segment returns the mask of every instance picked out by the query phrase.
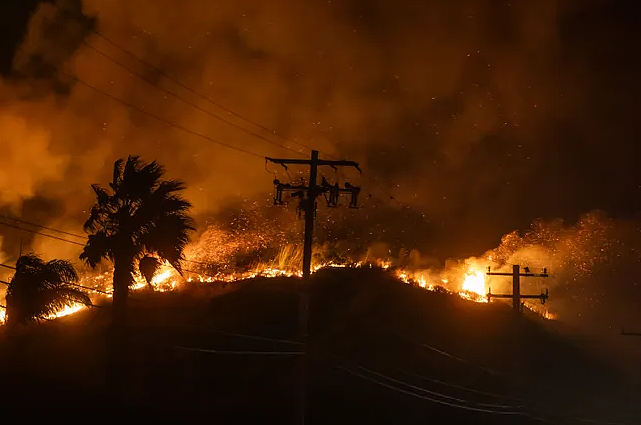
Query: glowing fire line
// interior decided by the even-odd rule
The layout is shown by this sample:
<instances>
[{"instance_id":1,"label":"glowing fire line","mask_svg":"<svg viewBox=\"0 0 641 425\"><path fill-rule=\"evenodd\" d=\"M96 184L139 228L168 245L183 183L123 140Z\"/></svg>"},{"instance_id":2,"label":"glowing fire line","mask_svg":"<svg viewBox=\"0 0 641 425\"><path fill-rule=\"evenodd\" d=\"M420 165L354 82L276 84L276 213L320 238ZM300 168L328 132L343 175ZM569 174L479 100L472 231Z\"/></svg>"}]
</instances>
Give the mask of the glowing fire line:
<instances>
[{"instance_id":1,"label":"glowing fire line","mask_svg":"<svg viewBox=\"0 0 641 425\"><path fill-rule=\"evenodd\" d=\"M440 291L455 294L467 300L476 302L487 303L487 296L488 288L485 274L480 268L469 266L465 273L459 291L453 291L448 288L450 280L440 277L438 279L402 269L392 269L390 262L378 261L374 263L357 262L349 264L329 262L313 265L312 274L324 268L349 268L379 267L390 272L401 281L407 284L415 285L430 291ZM238 282L258 277L302 277L302 271L278 267L268 264L263 264L250 271L227 273L222 272L209 276L199 274L185 278L181 277L176 270L168 264L163 264L152 280L151 285L159 292L166 292L179 289L182 282L194 282L207 283L220 282L227 283ZM85 276L82 280L82 285L101 290L111 285L112 273L107 272L91 276ZM80 303L64 308L47 319L53 319L70 315L88 308ZM132 290L139 290L147 287L147 282L140 276L136 276ZM5 309L0 309L0 323L3 323L6 315ZM546 311L537 312L546 318L555 318ZM106 296L98 293L96 296ZM527 306L530 310L537 311Z\"/></svg>"}]
</instances>

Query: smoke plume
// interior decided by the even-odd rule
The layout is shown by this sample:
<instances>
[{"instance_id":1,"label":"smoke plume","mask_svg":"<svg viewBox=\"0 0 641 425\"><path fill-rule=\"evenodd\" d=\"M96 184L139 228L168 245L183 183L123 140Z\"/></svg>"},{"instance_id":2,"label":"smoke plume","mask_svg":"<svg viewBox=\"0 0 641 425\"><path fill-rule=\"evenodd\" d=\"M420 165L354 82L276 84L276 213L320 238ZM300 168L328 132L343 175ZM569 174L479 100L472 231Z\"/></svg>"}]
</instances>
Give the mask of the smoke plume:
<instances>
[{"instance_id":1,"label":"smoke plume","mask_svg":"<svg viewBox=\"0 0 641 425\"><path fill-rule=\"evenodd\" d=\"M278 143L307 156L310 152L293 141L360 162L364 172L322 170L327 178L362 185L362 211L319 211L318 242L348 241L362 251L374 243L389 244L391 251L419 249L430 263L480 254L513 229L525 229L535 218L575 220L588 210L603 209L615 218L639 209L639 175L635 174L634 148L638 87L627 84L639 69L624 59L635 48L612 38L615 25L621 34L633 27L604 15L605 6L628 3L593 0L560 2L455 0L446 2L334 0L219 1L123 0L63 0L37 3L11 54L11 65L0 78L0 212L77 233L92 201L91 183L107 183L114 160L134 153L164 163L170 177L186 180L199 223L228 220L231 210L259 210L266 216L276 216L274 226L295 221L294 212L273 213L268 208L274 175L284 181L300 177L305 169L266 167L261 156L292 157L296 153L274 146ZM48 256L77 258L78 247L37 236L22 235L26 245ZM112 44L116 43L202 95L196 96ZM3 251L16 252L20 234L3 228ZM258 155L248 155L188 133L167 122ZM181 101L176 96L275 143L269 143ZM203 99L207 98L273 131L269 133ZM626 70L618 82L609 76L614 67ZM162 118L162 122L112 98ZM125 70L105 56L130 68Z\"/></svg>"}]
</instances>

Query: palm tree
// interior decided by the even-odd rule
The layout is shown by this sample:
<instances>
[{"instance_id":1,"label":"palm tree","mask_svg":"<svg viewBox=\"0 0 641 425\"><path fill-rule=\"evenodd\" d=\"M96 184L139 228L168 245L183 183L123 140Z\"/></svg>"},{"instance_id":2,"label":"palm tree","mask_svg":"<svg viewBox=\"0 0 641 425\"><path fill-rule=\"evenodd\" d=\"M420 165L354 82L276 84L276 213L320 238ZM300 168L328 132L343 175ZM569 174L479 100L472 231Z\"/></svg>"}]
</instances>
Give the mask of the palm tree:
<instances>
[{"instance_id":1,"label":"palm tree","mask_svg":"<svg viewBox=\"0 0 641 425\"><path fill-rule=\"evenodd\" d=\"M7 312L7 325L13 325L46 318L65 307L80 303L87 305L91 304L89 297L83 292L73 287L74 283L78 281L78 276L72 264L64 260L53 260L45 263L40 257L33 254L28 254L18 258L15 273L9 284L6 296Z\"/></svg>"},{"instance_id":2,"label":"palm tree","mask_svg":"<svg viewBox=\"0 0 641 425\"><path fill-rule=\"evenodd\" d=\"M147 283L147 287L153 292L154 288L152 281L158 270L161 264L160 260L154 257L150 256L146 256L139 260L138 268L140 272L145 279Z\"/></svg>"},{"instance_id":3,"label":"palm tree","mask_svg":"<svg viewBox=\"0 0 641 425\"><path fill-rule=\"evenodd\" d=\"M161 180L165 170L155 161L146 164L137 156L129 156L126 161L120 159L115 162L110 190L94 185L92 187L97 197L97 203L92 207L90 215L84 226L86 232L90 233L86 244L80 258L94 268L103 258L112 261L114 265L113 292L113 304L114 322L123 323L130 285L134 282L134 274L141 258L152 255L170 263L178 272L182 273L181 262L184 258L184 250L189 241L189 233L195 230L193 219L187 214L192 205L178 194L185 189L184 183L178 180Z\"/></svg>"}]
</instances>

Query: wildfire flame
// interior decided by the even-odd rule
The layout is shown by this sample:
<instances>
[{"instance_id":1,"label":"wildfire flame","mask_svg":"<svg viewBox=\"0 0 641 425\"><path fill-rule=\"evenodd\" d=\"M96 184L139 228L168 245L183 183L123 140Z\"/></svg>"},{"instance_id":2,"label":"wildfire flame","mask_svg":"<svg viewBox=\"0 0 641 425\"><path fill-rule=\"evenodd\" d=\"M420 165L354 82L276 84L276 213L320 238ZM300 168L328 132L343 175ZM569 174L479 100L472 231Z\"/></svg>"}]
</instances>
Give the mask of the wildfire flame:
<instances>
[{"instance_id":1,"label":"wildfire flame","mask_svg":"<svg viewBox=\"0 0 641 425\"><path fill-rule=\"evenodd\" d=\"M486 293L485 276L483 272L478 271L474 272L470 272L466 275L462 287L462 291L473 292L479 295L485 295Z\"/></svg>"},{"instance_id":2,"label":"wildfire flame","mask_svg":"<svg viewBox=\"0 0 641 425\"><path fill-rule=\"evenodd\" d=\"M397 278L407 284L415 285L429 291L438 291L456 294L465 299L476 302L487 303L487 280L483 268L475 266L468 266L458 292L450 289L450 279L442 277L437 278L428 276L423 273L397 268L392 268L391 263L386 261L378 261L373 263L355 262L350 264L345 263L327 262L313 265L312 274L324 268L346 268L377 267L390 272ZM158 292L165 292L179 289L181 282L198 282L203 283L224 282L228 283L237 282L258 277L302 277L302 271L289 268L280 268L273 264L265 263L257 266L252 270L243 272L217 273L212 276L201 274L190 273L187 278L182 278L175 269L168 264L163 264L160 271L154 277L151 282ZM111 283L112 275L109 271L104 273L84 276L81 283L85 286L103 291L108 289ZM73 314L87 308L81 304L76 304L65 308L47 318L53 319ZM147 286L147 282L141 276L137 276L131 290L138 290ZM547 311L540 311L532 306L525 306L531 310L536 312L546 319L553 319L556 317ZM0 323L3 323L6 313L4 309L0 309ZM99 295L109 297L112 295Z\"/></svg>"},{"instance_id":3,"label":"wildfire flame","mask_svg":"<svg viewBox=\"0 0 641 425\"><path fill-rule=\"evenodd\" d=\"M277 254L269 261L254 261L252 266L239 264L236 260L239 253L248 253L258 246L262 246L266 243L263 238L256 242L254 232L247 235L231 234L211 225L198 241L189 246L186 252L187 261L183 277L168 263L162 264L150 283L158 293L177 290L185 282L212 283L216 282L231 283L259 277L301 277L302 247L298 245L282 245ZM486 276L485 271L488 266L497 267L508 263L512 260L522 261L504 253L501 259L495 258L500 249L490 251L484 256L454 263L441 270L417 270L410 267L400 267L388 259L374 259L368 254L365 261L356 261L344 258L328 260L323 260L322 247L314 247L312 273L324 268L333 267L342 268L377 267L390 273L404 283L417 286L426 290L449 293L474 302L488 303L487 296L490 278ZM91 298L110 297L114 270L98 273L90 271L81 274L81 285L94 291ZM85 309L84 305L74 305L61 310L50 318L63 317ZM142 275L136 275L131 290L141 290L149 285ZM526 305L530 310L535 311L546 318L555 318L549 312L534 305ZM6 314L5 310L0 308L0 323L4 321Z\"/></svg>"},{"instance_id":4,"label":"wildfire flame","mask_svg":"<svg viewBox=\"0 0 641 425\"><path fill-rule=\"evenodd\" d=\"M75 313L85 309L88 308L84 305L79 303L75 303L74 305L64 307L62 310L60 310L54 314L48 316L47 319L54 319L64 317Z\"/></svg>"}]
</instances>

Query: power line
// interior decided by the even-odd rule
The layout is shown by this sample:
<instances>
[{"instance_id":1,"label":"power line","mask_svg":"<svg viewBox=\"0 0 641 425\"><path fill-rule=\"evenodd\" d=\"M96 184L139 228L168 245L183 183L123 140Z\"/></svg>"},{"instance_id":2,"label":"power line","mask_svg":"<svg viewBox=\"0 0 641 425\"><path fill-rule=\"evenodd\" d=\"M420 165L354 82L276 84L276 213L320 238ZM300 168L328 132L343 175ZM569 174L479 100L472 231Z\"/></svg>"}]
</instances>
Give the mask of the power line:
<instances>
[{"instance_id":1,"label":"power line","mask_svg":"<svg viewBox=\"0 0 641 425\"><path fill-rule=\"evenodd\" d=\"M162 91L190 106L212 117L228 124L244 132L278 147L295 153L302 156L301 152L300 152L277 143L268 139L261 135L253 132L218 115L199 106L195 103L189 101L180 96L175 93L160 86L151 81L146 77L119 61L113 58L99 49L85 41L84 44L91 49L115 64L134 75L152 87Z\"/></svg>"},{"instance_id":2,"label":"power line","mask_svg":"<svg viewBox=\"0 0 641 425\"><path fill-rule=\"evenodd\" d=\"M357 377L398 392L435 403L458 409L486 413L504 415L525 415L521 412L515 411L507 411L486 409L462 405L441 400L425 396L418 393L400 388L386 383L380 380L372 378L360 373L345 367L336 365L335 367Z\"/></svg>"},{"instance_id":3,"label":"power line","mask_svg":"<svg viewBox=\"0 0 641 425\"><path fill-rule=\"evenodd\" d=\"M87 240L87 237L83 235L80 235L49 227L42 225L40 225L22 220L10 217L0 214L0 218L14 221L19 223L28 225L40 228L67 235Z\"/></svg>"},{"instance_id":4,"label":"power line","mask_svg":"<svg viewBox=\"0 0 641 425\"><path fill-rule=\"evenodd\" d=\"M492 375L501 376L506 376L506 372L499 371L474 363L462 358L456 356L452 354L429 345L428 344L416 342L397 333L393 332L390 334L408 343L425 348L443 356L450 358L456 361L476 367L487 372Z\"/></svg>"},{"instance_id":5,"label":"power line","mask_svg":"<svg viewBox=\"0 0 641 425\"><path fill-rule=\"evenodd\" d=\"M235 333L215 330L210 332L228 336L231 336L240 338L257 340L271 342L291 344L298 345L304 345L303 343L296 341L290 340L276 339L264 337Z\"/></svg>"},{"instance_id":6,"label":"power line","mask_svg":"<svg viewBox=\"0 0 641 425\"><path fill-rule=\"evenodd\" d=\"M188 351L196 352L200 352L212 354L219 354L242 355L301 355L305 352L295 351L236 351L218 350L198 348L191 347L177 346L165 346L172 348Z\"/></svg>"},{"instance_id":7,"label":"power line","mask_svg":"<svg viewBox=\"0 0 641 425\"><path fill-rule=\"evenodd\" d=\"M414 342L397 334L392 334L408 342L433 351L444 356L451 358L462 363L465 363L483 370L493 375L498 376L498 375L508 377L504 372L498 371L473 363L449 353L428 345ZM554 415L546 412L547 415L559 419L598 424L607 425L631 425L624 422L618 422L600 421L586 418L559 416L561 415ZM496 394L497 397L519 401L526 402L526 400L519 399L519 398L503 396ZM463 389L474 392L483 393L464 387L460 387ZM533 419L540 420L542 419L527 415L529 417ZM425 378L418 375L414 375L419 378L429 380L428 378ZM452 385L447 383L442 383L445 385ZM486 393L487 395L491 395L493 393ZM540 410L540 406L536 408ZM536 403L532 403L531 404L536 405Z\"/></svg>"},{"instance_id":8,"label":"power line","mask_svg":"<svg viewBox=\"0 0 641 425\"><path fill-rule=\"evenodd\" d=\"M105 295L109 295L109 296L113 295L112 292L105 291L98 289L85 286L78 284L67 282L63 282L67 285L78 287L84 289L98 293L104 294Z\"/></svg>"},{"instance_id":9,"label":"power line","mask_svg":"<svg viewBox=\"0 0 641 425\"><path fill-rule=\"evenodd\" d=\"M225 147L257 157L264 158L264 156L220 141L213 138L189 129L179 124L167 120L152 113L147 111L142 108L114 96L84 81L77 77L67 73L54 65L51 65L62 74L83 85L125 106L150 117L169 126L174 127L185 132ZM29 54L20 48L17 48L27 55Z\"/></svg>"},{"instance_id":10,"label":"power line","mask_svg":"<svg viewBox=\"0 0 641 425\"><path fill-rule=\"evenodd\" d=\"M112 293L89 287L74 283L64 281L66 282L62 282L63 284L82 288L91 291L104 294L107 295L112 295ZM2 267L13 270L17 270L16 267L3 264L0 264L0 267ZM0 283L3 283L8 285L9 283L4 281L0 281Z\"/></svg>"},{"instance_id":11,"label":"power line","mask_svg":"<svg viewBox=\"0 0 641 425\"><path fill-rule=\"evenodd\" d=\"M356 366L360 369L371 374L398 384L411 388L415 390L446 399L451 400L455 402L466 403L467 401L462 399L447 395L437 392L425 389L421 387L410 384L387 376L363 367L361 366Z\"/></svg>"},{"instance_id":12,"label":"power line","mask_svg":"<svg viewBox=\"0 0 641 425\"><path fill-rule=\"evenodd\" d=\"M401 373L417 378L421 380L430 382L435 383L440 385L465 391L478 394L496 398L508 400L521 401L521 399L514 397L499 394L495 393L478 390L464 386L451 383L427 377L413 373L405 371L401 371Z\"/></svg>"},{"instance_id":13,"label":"power line","mask_svg":"<svg viewBox=\"0 0 641 425\"><path fill-rule=\"evenodd\" d=\"M77 242L42 233L6 223L0 221L0 225L3 225L17 229L37 234L73 244L78 245L85 246ZM0 215L0 218L6 218L25 224L45 229L52 231L66 234L80 238L87 239L87 237L74 234L57 229L44 226L16 219L14 219ZM205 265L209 265L206 263L185 259L182 261L198 264ZM203 275L203 273L194 271L187 269L182 270L194 274ZM0 264L2 267L13 268L8 266ZM205 276L215 278L215 277L204 274Z\"/></svg>"},{"instance_id":14,"label":"power line","mask_svg":"<svg viewBox=\"0 0 641 425\"><path fill-rule=\"evenodd\" d=\"M61 241L76 245L85 246L83 244L54 236L17 226L6 223L0 221L0 225L3 225L14 228L19 230L23 230L28 232L37 234L55 239ZM43 226L35 224L36 223L22 222L35 227L39 227L56 232L67 233L63 231L56 229ZM211 276L203 273L194 271L187 269L183 269L183 271L202 276L203 275L215 279L215 276ZM9 268L15 270L15 267L8 266L0 263L0 267ZM199 264L206 264L195 261L191 261L186 259L183 261L191 262ZM94 291L101 292L93 288L85 288ZM68 233L69 234L77 237L81 237L80 236ZM1 214L0 217L4 217Z\"/></svg>"},{"instance_id":15,"label":"power line","mask_svg":"<svg viewBox=\"0 0 641 425\"><path fill-rule=\"evenodd\" d=\"M25 231L31 233L36 234L47 237L53 239L61 241L80 246L85 246L85 244L83 243L72 241L62 238L56 236L50 235L40 232L33 230L28 229L0 221L0 225L13 228L19 230Z\"/></svg>"},{"instance_id":16,"label":"power line","mask_svg":"<svg viewBox=\"0 0 641 425\"><path fill-rule=\"evenodd\" d=\"M313 148L309 146L282 135L276 131L258 123L238 113L189 87L177 79L172 77L153 64L141 58L112 40L101 32L89 26L89 30L103 39L114 47L153 70L154 72L200 98L217 107L238 118L282 139L298 145L311 151ZM76 13L70 10L53 3L55 7L73 17L76 21L81 22ZM87 43L84 44L97 51L112 60L109 56L104 53L99 51ZM257 136L271 143L276 143L261 136ZM216 117L230 124L230 122L219 116ZM134 72L120 64L119 65L133 73ZM291 149L278 144L285 149L291 150ZM244 131L250 131L245 129L241 128Z\"/></svg>"},{"instance_id":17,"label":"power line","mask_svg":"<svg viewBox=\"0 0 641 425\"><path fill-rule=\"evenodd\" d=\"M462 399L454 397L434 391L428 390L422 387L413 385L408 383L391 377L367 368L360 366L356 366L360 369L368 373L398 384L404 386L411 388L418 391L437 396L443 398L464 403L481 405L489 408L506 409L506 408L513 409L522 407L523 406L506 405L502 405L482 403L474 403L467 400Z\"/></svg>"}]
</instances>

